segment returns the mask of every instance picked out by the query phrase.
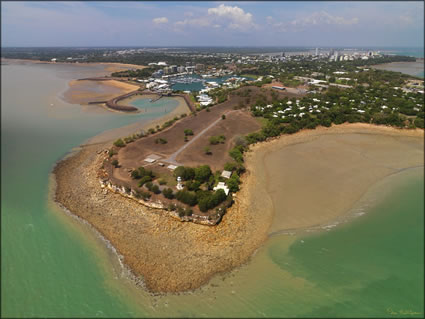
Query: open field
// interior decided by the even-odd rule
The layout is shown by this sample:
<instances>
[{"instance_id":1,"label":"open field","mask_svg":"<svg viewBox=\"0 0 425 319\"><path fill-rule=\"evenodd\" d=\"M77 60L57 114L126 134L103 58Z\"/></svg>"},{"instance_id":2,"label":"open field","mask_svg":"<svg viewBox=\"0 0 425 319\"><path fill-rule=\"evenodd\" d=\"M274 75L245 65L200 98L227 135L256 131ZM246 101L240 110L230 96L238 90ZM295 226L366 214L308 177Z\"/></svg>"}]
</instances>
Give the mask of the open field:
<instances>
[{"instance_id":1,"label":"open field","mask_svg":"<svg viewBox=\"0 0 425 319\"><path fill-rule=\"evenodd\" d=\"M206 132L183 152L176 157L176 161L186 166L195 166L201 163L209 165L212 170L221 170L226 162L232 161L232 159L227 152L234 146L234 139L238 136L243 136L249 133L260 129L261 127L258 120L245 111L238 111L229 113L224 120L219 121L216 125ZM218 136L223 134L226 138L225 143L214 145L210 145L209 138L212 136ZM204 149L206 147L210 147L212 154L210 155L205 154ZM181 134L181 138L183 139L184 134Z\"/></svg>"},{"instance_id":2,"label":"open field","mask_svg":"<svg viewBox=\"0 0 425 319\"><path fill-rule=\"evenodd\" d=\"M152 135L135 141L124 148L119 150L118 156L118 160L121 166L118 170L123 171L122 176L130 168L135 168L147 164L143 161L149 154L155 154L161 157L161 159L166 159L172 155L185 145L184 134L184 129L190 129L194 132L194 136L189 136L189 141L197 136L197 134L216 121L224 114L228 112L232 112L223 120L218 121L219 125L212 127L200 138L186 149L180 153L176 160L178 164L190 165L195 166L210 163L214 169L221 169L225 162L229 160L227 152L233 144L233 138L238 135L243 135L260 129L260 124L246 111L233 112L236 107L245 102L247 98L254 101L260 94L270 98L270 90L261 89L256 87L246 87L237 91L251 90L250 96L246 97L240 96L236 94L230 96L229 100L211 108L209 112L203 110L197 113L196 116L191 115L177 122L173 127ZM209 146L208 140L211 135L226 135L226 143L219 145L210 145L213 155L208 155L202 154L205 146ZM167 140L167 144L157 144L156 140L160 138ZM278 92L282 95L293 95L283 92Z\"/></svg>"},{"instance_id":3,"label":"open field","mask_svg":"<svg viewBox=\"0 0 425 319\"><path fill-rule=\"evenodd\" d=\"M171 128L147 137L136 141L128 145L124 148L120 150L118 157L120 162L123 166L132 166L141 164L144 158L148 155L154 153L164 158L169 156L185 144L184 139L184 129L191 129L195 135L209 125L221 117L225 113L234 110L234 107L238 107L241 101L243 104L247 98L251 101L255 101L257 95L262 94L270 99L270 90L265 90L255 87L247 87L239 90L251 89L253 93L248 97L242 97L237 95L233 95L225 102L210 108L210 111L203 110L197 113L196 116L190 116L179 121ZM231 140L235 135L242 134L246 134L248 130L242 123L238 123L238 128L232 132L227 140ZM235 124L236 116L229 115L228 122L223 123L221 127L226 126L229 132L232 130L231 125ZM247 112L242 117L243 121L248 121L251 125L256 122ZM167 140L168 144L159 145L154 142L158 138L163 138ZM255 124L250 131L255 131L261 127ZM214 134L221 129L211 130ZM287 96L283 91L278 93ZM242 111L236 114L242 115ZM210 136L209 131L207 136Z\"/></svg>"}]
</instances>

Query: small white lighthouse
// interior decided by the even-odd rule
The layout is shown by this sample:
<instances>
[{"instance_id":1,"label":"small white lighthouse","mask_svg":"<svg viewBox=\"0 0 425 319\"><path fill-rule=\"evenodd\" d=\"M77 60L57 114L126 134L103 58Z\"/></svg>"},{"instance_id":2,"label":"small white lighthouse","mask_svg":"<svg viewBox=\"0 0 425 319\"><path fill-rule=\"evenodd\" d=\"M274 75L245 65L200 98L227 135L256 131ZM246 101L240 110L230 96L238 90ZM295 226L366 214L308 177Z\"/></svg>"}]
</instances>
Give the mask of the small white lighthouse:
<instances>
[{"instance_id":1,"label":"small white lighthouse","mask_svg":"<svg viewBox=\"0 0 425 319\"><path fill-rule=\"evenodd\" d=\"M181 178L179 175L177 178L177 186L176 186L178 190L182 190L183 188L182 184L181 183Z\"/></svg>"}]
</instances>

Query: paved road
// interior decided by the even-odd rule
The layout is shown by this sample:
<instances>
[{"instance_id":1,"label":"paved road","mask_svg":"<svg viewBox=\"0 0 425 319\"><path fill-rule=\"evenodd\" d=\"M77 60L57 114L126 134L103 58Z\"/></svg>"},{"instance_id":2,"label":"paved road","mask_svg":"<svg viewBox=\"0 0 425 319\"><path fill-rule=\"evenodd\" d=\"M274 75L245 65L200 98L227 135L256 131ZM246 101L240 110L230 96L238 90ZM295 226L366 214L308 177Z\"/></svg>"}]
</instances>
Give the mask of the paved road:
<instances>
[{"instance_id":1,"label":"paved road","mask_svg":"<svg viewBox=\"0 0 425 319\"><path fill-rule=\"evenodd\" d=\"M175 152L172 154L167 158L161 161L166 162L177 166L181 165L176 161L176 158L179 154L193 143L199 138L207 131L214 126L220 121L222 120L221 115L220 117L193 137L191 140L186 143L180 148ZM233 109L232 111L228 111L222 114L226 115L230 113L235 112Z\"/></svg>"}]
</instances>

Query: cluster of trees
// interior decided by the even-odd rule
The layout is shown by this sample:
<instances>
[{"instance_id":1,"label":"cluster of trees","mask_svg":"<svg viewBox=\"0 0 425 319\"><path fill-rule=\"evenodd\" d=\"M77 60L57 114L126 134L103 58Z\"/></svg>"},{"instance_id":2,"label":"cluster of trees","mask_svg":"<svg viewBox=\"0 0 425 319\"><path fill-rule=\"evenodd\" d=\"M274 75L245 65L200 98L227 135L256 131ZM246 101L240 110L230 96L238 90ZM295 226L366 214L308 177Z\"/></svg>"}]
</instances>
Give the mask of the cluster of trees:
<instances>
[{"instance_id":1,"label":"cluster of trees","mask_svg":"<svg viewBox=\"0 0 425 319\"><path fill-rule=\"evenodd\" d=\"M149 68L138 69L134 70L128 70L117 72L112 73L111 76L116 77L123 77L142 78L148 78L159 68L153 68L149 67Z\"/></svg>"},{"instance_id":2,"label":"cluster of trees","mask_svg":"<svg viewBox=\"0 0 425 319\"><path fill-rule=\"evenodd\" d=\"M145 185L147 189L155 194L157 194L161 193L161 192L158 185L154 184L150 181L145 184Z\"/></svg>"},{"instance_id":3,"label":"cluster of trees","mask_svg":"<svg viewBox=\"0 0 425 319\"><path fill-rule=\"evenodd\" d=\"M221 188L213 193L206 191L199 190L196 194L197 196L198 204L199 208L202 212L206 212L210 209L214 208L223 202L227 199L227 197L225 193Z\"/></svg>"},{"instance_id":4,"label":"cluster of trees","mask_svg":"<svg viewBox=\"0 0 425 319\"><path fill-rule=\"evenodd\" d=\"M138 185L140 187L141 187L147 183L151 182L155 177L155 176L152 170L145 169L144 167L139 167L139 168L132 171L131 173L131 177L134 179L135 179L139 180Z\"/></svg>"},{"instance_id":5,"label":"cluster of trees","mask_svg":"<svg viewBox=\"0 0 425 319\"><path fill-rule=\"evenodd\" d=\"M179 201L190 206L198 205L201 211L205 212L216 207L226 201L231 202L231 197L228 198L225 194L223 190L211 191L217 181L223 179L220 176L220 172L213 173L208 165L203 165L195 168L180 166L174 170L174 176L180 176L185 182L185 189L179 191L175 194L175 198ZM227 168L235 171L234 175L237 176L231 178L229 189L237 192L239 183L239 178L236 172L237 171L243 172L244 167L236 163L228 164Z\"/></svg>"},{"instance_id":6,"label":"cluster of trees","mask_svg":"<svg viewBox=\"0 0 425 319\"><path fill-rule=\"evenodd\" d=\"M207 182L212 175L212 171L208 165L203 165L195 168L180 166L175 169L174 172L174 176L177 177L179 176L185 181L196 179L195 180L201 183Z\"/></svg>"}]
</instances>

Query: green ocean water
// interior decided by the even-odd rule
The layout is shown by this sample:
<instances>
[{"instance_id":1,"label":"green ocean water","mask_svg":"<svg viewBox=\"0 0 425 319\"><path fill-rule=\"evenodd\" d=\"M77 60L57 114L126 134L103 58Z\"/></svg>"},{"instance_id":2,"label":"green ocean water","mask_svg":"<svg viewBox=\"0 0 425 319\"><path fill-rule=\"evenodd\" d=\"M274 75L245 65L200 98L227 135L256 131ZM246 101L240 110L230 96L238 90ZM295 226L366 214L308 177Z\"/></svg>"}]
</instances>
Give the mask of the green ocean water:
<instances>
[{"instance_id":1,"label":"green ocean water","mask_svg":"<svg viewBox=\"0 0 425 319\"><path fill-rule=\"evenodd\" d=\"M194 292L178 295L153 296L135 287L128 281L115 256L89 227L66 215L49 200L49 174L55 162L87 139L103 131L164 114L164 105L140 101L140 107L151 107L150 112L134 116L111 113L83 112L80 107L62 102L55 96L66 87L67 79L78 78L71 66L50 65L38 66L9 66L2 66L2 132L1 269L1 316L6 317L298 317L386 317L407 311L424 313L423 297L424 181L423 168L406 171L388 178L374 187L352 211L366 213L329 231L273 236L257 252L247 264L227 274L215 276L209 284ZM174 106L168 105L167 112Z\"/></svg>"}]
</instances>

